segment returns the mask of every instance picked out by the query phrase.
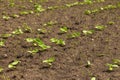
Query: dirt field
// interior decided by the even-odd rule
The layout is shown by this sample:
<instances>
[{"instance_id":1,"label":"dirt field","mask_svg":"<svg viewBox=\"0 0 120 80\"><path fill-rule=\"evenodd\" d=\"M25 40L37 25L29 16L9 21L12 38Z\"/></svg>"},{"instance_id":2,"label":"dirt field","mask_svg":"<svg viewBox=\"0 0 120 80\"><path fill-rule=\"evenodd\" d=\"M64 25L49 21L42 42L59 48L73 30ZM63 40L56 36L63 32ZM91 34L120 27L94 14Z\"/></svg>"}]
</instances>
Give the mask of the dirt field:
<instances>
[{"instance_id":1,"label":"dirt field","mask_svg":"<svg viewBox=\"0 0 120 80\"><path fill-rule=\"evenodd\" d=\"M120 67L119 69L120 63L120 0L107 0L103 1L95 0L91 3L84 2L83 0L26 0L0 0L0 41L1 39L0 46L0 80L120 80ZM43 50L39 49L41 46L36 46L35 42L33 44L26 41L27 38L37 38L43 41L45 45L50 47L47 49ZM63 45L51 41L52 38L62 39L65 44ZM51 61L50 64L43 61L48 59L52 57L55 58L55 61ZM15 60L19 61L18 64L12 65L15 67L9 68L10 63L14 62ZM35 53L31 54L30 50L36 49L40 50ZM60 30L64 26L68 29L65 31ZM47 7L51 6L58 6L51 9ZM25 25L28 26L27 31L24 27ZM14 32L18 29L23 31ZM4 34L10 34L6 37ZM111 4L113 6L107 6ZM101 26L98 28L95 26ZM42 9L38 9L42 7ZM98 9L99 11L95 10Z\"/></svg>"}]
</instances>

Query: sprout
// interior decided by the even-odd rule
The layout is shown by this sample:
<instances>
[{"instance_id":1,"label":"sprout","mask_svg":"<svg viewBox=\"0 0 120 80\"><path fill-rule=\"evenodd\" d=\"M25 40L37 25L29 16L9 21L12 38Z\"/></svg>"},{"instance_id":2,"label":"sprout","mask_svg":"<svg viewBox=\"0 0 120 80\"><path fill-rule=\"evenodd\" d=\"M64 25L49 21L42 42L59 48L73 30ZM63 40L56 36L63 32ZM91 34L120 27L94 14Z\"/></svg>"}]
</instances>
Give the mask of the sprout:
<instances>
[{"instance_id":1,"label":"sprout","mask_svg":"<svg viewBox=\"0 0 120 80\"><path fill-rule=\"evenodd\" d=\"M17 65L22 61L15 60L15 61L9 64L8 67L8 68L13 69L11 68L16 68L16 64Z\"/></svg>"},{"instance_id":2,"label":"sprout","mask_svg":"<svg viewBox=\"0 0 120 80\"><path fill-rule=\"evenodd\" d=\"M55 58L53 57L50 58L42 61L44 62L42 63L47 63L48 65L52 65L52 64L55 60Z\"/></svg>"}]
</instances>

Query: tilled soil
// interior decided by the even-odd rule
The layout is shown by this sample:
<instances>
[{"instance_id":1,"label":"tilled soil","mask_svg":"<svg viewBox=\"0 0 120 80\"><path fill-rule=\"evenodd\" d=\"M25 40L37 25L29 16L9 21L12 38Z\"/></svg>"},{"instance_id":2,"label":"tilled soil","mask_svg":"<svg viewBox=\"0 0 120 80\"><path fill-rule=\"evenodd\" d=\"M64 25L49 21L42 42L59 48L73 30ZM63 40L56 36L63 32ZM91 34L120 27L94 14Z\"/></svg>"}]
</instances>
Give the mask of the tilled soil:
<instances>
[{"instance_id":1,"label":"tilled soil","mask_svg":"<svg viewBox=\"0 0 120 80\"><path fill-rule=\"evenodd\" d=\"M11 19L7 21L1 18L5 14L6 14L10 15L14 13L19 13L20 11L29 10L34 10L34 4L38 0L34 0L33 3L27 2L30 0L16 0L15 2L16 6L12 8L11 8L7 5L9 0L5 0L0 2L0 34L6 33L10 33L16 29L21 27L24 23L26 23L32 28L32 32L30 33L25 33L11 37L5 39L5 45L4 47L0 47L0 67L4 68L4 71L0 73L0 80L91 80L92 77L96 77L96 80L120 80L120 68L114 68L114 70L110 72L108 71L108 67L105 65L108 63L113 63L112 60L115 59L120 59L120 8L113 9L109 10L105 10L98 13L87 15L83 14L85 10L94 9L108 5L112 4L116 4L120 2L119 0L105 0L105 2L95 3L94 3L90 5L83 5L75 6L68 8L63 8L52 10L48 10L44 12L37 14L30 14L21 16L18 18L11 18ZM51 48L45 51L39 52L33 56L30 55L27 51L34 48L30 43L26 42L25 38L39 38L43 41L48 45L52 47ZM76 1L78 1L82 2L82 0L50 0L47 3L47 1L42 3L38 1L44 8L46 8L49 6L56 6L56 5L60 6L64 5L68 3L72 3ZM94 34L86 36L82 34L82 30L95 29L93 28L97 25L104 25L108 27L101 31L97 30ZM50 42L50 38L59 38L65 40L66 44L65 46L60 46ZM12 69L12 70L8 68L8 64L15 60L21 60L20 64L17 65L15 69ZM73 32L81 32L81 34L78 38L68 39L66 36ZM45 65L47 64L42 63L43 60L50 58L51 57L55 57L55 62L53 62L51 66ZM60 27L65 26L69 29L67 33L61 34L60 33ZM43 34L39 34L36 29L40 29L44 27L47 31L47 33ZM44 26L42 25L46 23L50 21L57 22L57 23L51 26ZM113 25L109 24L110 21L116 22ZM87 66L87 61L90 61L91 65ZM23 6L22 8L20 7Z\"/></svg>"}]
</instances>

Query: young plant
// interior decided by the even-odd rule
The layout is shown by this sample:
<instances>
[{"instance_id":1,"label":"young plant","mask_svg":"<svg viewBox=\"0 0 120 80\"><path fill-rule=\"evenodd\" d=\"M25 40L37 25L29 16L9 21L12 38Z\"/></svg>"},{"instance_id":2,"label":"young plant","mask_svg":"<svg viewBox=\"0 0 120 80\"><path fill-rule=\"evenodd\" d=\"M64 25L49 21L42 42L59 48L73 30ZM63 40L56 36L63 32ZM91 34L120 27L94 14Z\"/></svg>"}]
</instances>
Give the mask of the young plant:
<instances>
[{"instance_id":1,"label":"young plant","mask_svg":"<svg viewBox=\"0 0 120 80\"><path fill-rule=\"evenodd\" d=\"M64 26L60 28L60 30L62 33L66 33L68 30L69 29L65 26Z\"/></svg>"},{"instance_id":2,"label":"young plant","mask_svg":"<svg viewBox=\"0 0 120 80\"><path fill-rule=\"evenodd\" d=\"M44 62L42 63L46 63L51 66L52 64L55 60L55 58L53 57L50 58L42 61Z\"/></svg>"},{"instance_id":3,"label":"young plant","mask_svg":"<svg viewBox=\"0 0 120 80\"><path fill-rule=\"evenodd\" d=\"M67 7L71 7L74 6L79 5L79 2L76 2L68 4L64 5Z\"/></svg>"},{"instance_id":4,"label":"young plant","mask_svg":"<svg viewBox=\"0 0 120 80\"><path fill-rule=\"evenodd\" d=\"M113 59L113 63L117 65L120 65L120 59Z\"/></svg>"},{"instance_id":5,"label":"young plant","mask_svg":"<svg viewBox=\"0 0 120 80\"><path fill-rule=\"evenodd\" d=\"M10 7L14 7L15 5L15 4L14 0L10 0L9 3L10 1L9 5Z\"/></svg>"},{"instance_id":6,"label":"young plant","mask_svg":"<svg viewBox=\"0 0 120 80\"><path fill-rule=\"evenodd\" d=\"M93 3L93 0L84 0L84 1L86 4L90 4Z\"/></svg>"},{"instance_id":7,"label":"young plant","mask_svg":"<svg viewBox=\"0 0 120 80\"><path fill-rule=\"evenodd\" d=\"M94 27L98 30L103 30L107 27L102 25L98 25Z\"/></svg>"},{"instance_id":8,"label":"young plant","mask_svg":"<svg viewBox=\"0 0 120 80\"><path fill-rule=\"evenodd\" d=\"M82 31L84 35L90 35L94 33L96 31L92 30L84 30Z\"/></svg>"},{"instance_id":9,"label":"young plant","mask_svg":"<svg viewBox=\"0 0 120 80\"><path fill-rule=\"evenodd\" d=\"M12 36L12 34L1 34L0 37L5 39Z\"/></svg>"},{"instance_id":10,"label":"young plant","mask_svg":"<svg viewBox=\"0 0 120 80\"><path fill-rule=\"evenodd\" d=\"M42 25L45 26L51 26L56 24L57 22L56 21L52 22L54 21L50 21Z\"/></svg>"},{"instance_id":11,"label":"young plant","mask_svg":"<svg viewBox=\"0 0 120 80\"><path fill-rule=\"evenodd\" d=\"M50 41L59 45L63 45L61 46L65 45L65 41L64 41L61 39L51 38Z\"/></svg>"},{"instance_id":12,"label":"young plant","mask_svg":"<svg viewBox=\"0 0 120 80\"><path fill-rule=\"evenodd\" d=\"M42 5L37 4L35 4L34 8L36 13L37 12L42 12L46 10L41 6Z\"/></svg>"},{"instance_id":13,"label":"young plant","mask_svg":"<svg viewBox=\"0 0 120 80\"><path fill-rule=\"evenodd\" d=\"M12 15L13 18L16 18L21 17L19 15L15 14Z\"/></svg>"},{"instance_id":14,"label":"young plant","mask_svg":"<svg viewBox=\"0 0 120 80\"><path fill-rule=\"evenodd\" d=\"M91 80L96 80L96 77L92 77Z\"/></svg>"},{"instance_id":15,"label":"young plant","mask_svg":"<svg viewBox=\"0 0 120 80\"><path fill-rule=\"evenodd\" d=\"M80 36L80 32L74 32L71 34L67 36L70 38L75 38Z\"/></svg>"},{"instance_id":16,"label":"young plant","mask_svg":"<svg viewBox=\"0 0 120 80\"><path fill-rule=\"evenodd\" d=\"M0 73L4 70L1 66L0 68Z\"/></svg>"},{"instance_id":17,"label":"young plant","mask_svg":"<svg viewBox=\"0 0 120 80\"><path fill-rule=\"evenodd\" d=\"M19 28L12 32L13 35L16 35L23 34L23 33L22 29Z\"/></svg>"},{"instance_id":18,"label":"young plant","mask_svg":"<svg viewBox=\"0 0 120 80\"><path fill-rule=\"evenodd\" d=\"M32 32L32 30L30 26L29 27L27 23L24 23L23 26L24 32Z\"/></svg>"},{"instance_id":19,"label":"young plant","mask_svg":"<svg viewBox=\"0 0 120 80\"><path fill-rule=\"evenodd\" d=\"M47 31L46 29L37 29L37 30L40 34L44 34L48 32Z\"/></svg>"},{"instance_id":20,"label":"young plant","mask_svg":"<svg viewBox=\"0 0 120 80\"><path fill-rule=\"evenodd\" d=\"M28 15L29 13L29 11L22 11L21 10L20 15Z\"/></svg>"},{"instance_id":21,"label":"young plant","mask_svg":"<svg viewBox=\"0 0 120 80\"><path fill-rule=\"evenodd\" d=\"M30 54L35 55L38 51L39 53L39 49L35 49L27 52L32 53Z\"/></svg>"},{"instance_id":22,"label":"young plant","mask_svg":"<svg viewBox=\"0 0 120 80\"><path fill-rule=\"evenodd\" d=\"M16 66L22 61L16 60L15 61L9 64L8 67L8 68L12 69L17 67Z\"/></svg>"},{"instance_id":23,"label":"young plant","mask_svg":"<svg viewBox=\"0 0 120 80\"><path fill-rule=\"evenodd\" d=\"M6 15L3 15L3 19L7 21L10 19L10 16Z\"/></svg>"},{"instance_id":24,"label":"young plant","mask_svg":"<svg viewBox=\"0 0 120 80\"><path fill-rule=\"evenodd\" d=\"M86 66L87 68L91 66L92 65L90 61L87 61L87 65Z\"/></svg>"},{"instance_id":25,"label":"young plant","mask_svg":"<svg viewBox=\"0 0 120 80\"><path fill-rule=\"evenodd\" d=\"M119 66L115 64L111 64L107 63L106 66L108 66L108 71L113 71L114 68L118 68Z\"/></svg>"},{"instance_id":26,"label":"young plant","mask_svg":"<svg viewBox=\"0 0 120 80\"><path fill-rule=\"evenodd\" d=\"M27 42L31 42L36 46L42 47L41 48L42 51L47 49L51 47L46 45L45 45L43 41L38 38L27 38L26 40Z\"/></svg>"},{"instance_id":27,"label":"young plant","mask_svg":"<svg viewBox=\"0 0 120 80\"><path fill-rule=\"evenodd\" d=\"M5 43L4 45L5 41L4 40L0 40L0 47L5 46Z\"/></svg>"},{"instance_id":28,"label":"young plant","mask_svg":"<svg viewBox=\"0 0 120 80\"><path fill-rule=\"evenodd\" d=\"M111 25L115 24L115 22L111 21L109 21L108 24Z\"/></svg>"}]
</instances>

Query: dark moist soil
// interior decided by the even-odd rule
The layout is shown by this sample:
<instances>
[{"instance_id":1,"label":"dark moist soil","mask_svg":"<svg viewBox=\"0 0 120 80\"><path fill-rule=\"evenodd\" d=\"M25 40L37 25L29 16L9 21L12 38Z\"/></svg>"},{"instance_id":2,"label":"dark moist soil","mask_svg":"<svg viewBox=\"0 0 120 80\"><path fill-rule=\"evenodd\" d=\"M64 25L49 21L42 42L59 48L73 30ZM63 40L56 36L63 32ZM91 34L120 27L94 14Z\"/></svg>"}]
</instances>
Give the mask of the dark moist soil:
<instances>
[{"instance_id":1,"label":"dark moist soil","mask_svg":"<svg viewBox=\"0 0 120 80\"><path fill-rule=\"evenodd\" d=\"M107 72L108 68L106 65L108 63L113 63L112 60L115 59L120 59L120 8L103 11L99 13L89 15L85 15L84 12L85 10L94 9L105 6L109 4L116 4L120 1L118 0L105 0L105 2L97 3L90 5L75 6L70 8L59 9L46 11L39 14L40 15L34 14L30 14L22 16L18 18L11 18L10 20L6 21L2 19L2 17L5 13L9 15L13 14L14 13L19 13L20 11L29 10L34 10L34 3L38 2L45 8L49 6L59 5L59 6L63 5L67 3L71 3L77 1L83 1L81 0L60 0L58 1L54 0L50 0L47 2L42 2L44 3L39 2L41 0L34 0L33 3L28 2L28 0L24 0L22 3L22 0L16 0L15 2L16 6L12 8L8 6L8 0L4 0L0 2L0 34L6 33L10 33L19 27L20 27L25 23L26 23L31 27L33 31L30 33L26 33L12 37L10 37L6 40L5 45L4 47L0 47L0 66L4 68L4 70L0 75L0 80L91 80L91 77L95 76L97 80L120 80L120 68L113 68L115 69L111 72ZM34 49L31 44L26 42L25 39L30 37L31 38L39 38L45 42L45 44L49 45L52 47L51 48L45 51L41 52L39 52L33 56L30 56L30 55L27 51L31 49L32 48ZM102 31L96 31L93 35L85 36L81 34L81 36L76 38L71 39L67 39L66 36L72 32L82 32L82 30L91 29L92 29L96 26L94 25L104 25L108 27L104 30ZM60 46L50 42L50 38L59 38L65 40L66 44L65 46ZM10 70L12 69L8 69L8 64L15 60L17 60L16 59L21 61L21 63L16 66L16 69ZM56 60L54 61L50 67L43 63L41 62L44 60L49 58L54 56ZM59 30L61 26L66 26L70 29L67 33L63 34L59 34ZM45 27L42 25L50 21L57 21L56 25ZM44 34L39 34L37 31L38 28L46 28L48 32ZM91 61L91 66L87 68L87 61ZM115 22L115 24L111 25L108 24L109 20ZM21 8L20 6L25 6L25 8L23 7Z\"/></svg>"}]
</instances>

